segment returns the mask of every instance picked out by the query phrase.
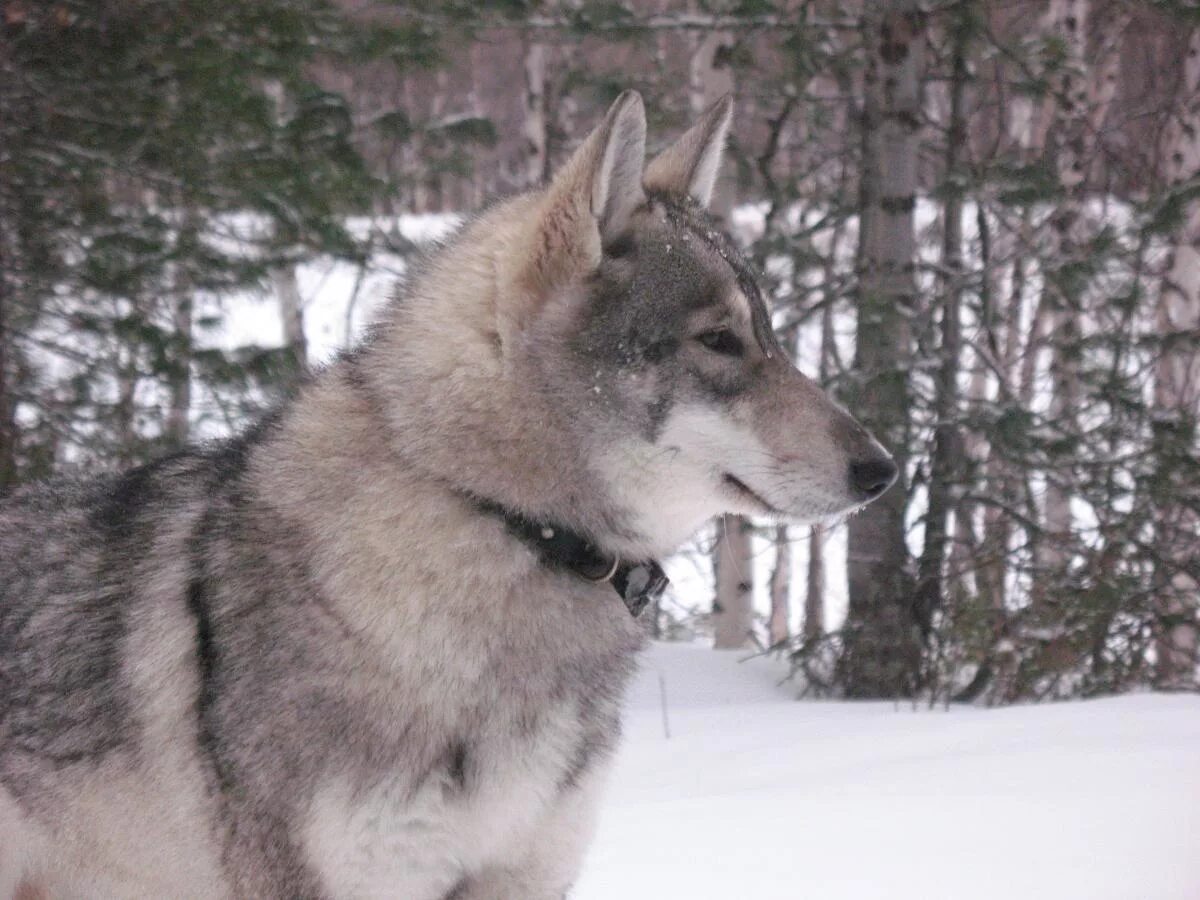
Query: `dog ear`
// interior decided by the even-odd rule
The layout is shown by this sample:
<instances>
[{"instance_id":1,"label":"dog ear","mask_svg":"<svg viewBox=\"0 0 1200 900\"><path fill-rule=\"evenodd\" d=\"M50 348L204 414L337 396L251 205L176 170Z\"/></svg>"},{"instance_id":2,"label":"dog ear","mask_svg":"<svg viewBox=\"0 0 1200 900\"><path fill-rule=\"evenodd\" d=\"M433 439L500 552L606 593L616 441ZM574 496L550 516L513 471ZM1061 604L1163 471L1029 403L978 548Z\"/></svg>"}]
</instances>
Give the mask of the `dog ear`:
<instances>
[{"instance_id":1,"label":"dog ear","mask_svg":"<svg viewBox=\"0 0 1200 900\"><path fill-rule=\"evenodd\" d=\"M540 295L594 270L600 263L603 248L623 236L633 212L645 199L642 187L645 150L646 121L642 97L635 91L624 91L613 103L602 122L593 130L550 183L536 209L529 229L525 232L526 246L520 255L522 271L516 279L527 292Z\"/></svg>"},{"instance_id":2,"label":"dog ear","mask_svg":"<svg viewBox=\"0 0 1200 900\"><path fill-rule=\"evenodd\" d=\"M596 143L596 149L583 162L583 169L590 169L591 192L590 208L598 226L602 245L606 246L624 234L632 214L645 200L642 184L642 177L645 164L646 123L643 101L638 92L629 90L622 93L609 109L604 121L584 144ZM577 157L585 153L582 147Z\"/></svg>"},{"instance_id":3,"label":"dog ear","mask_svg":"<svg viewBox=\"0 0 1200 900\"><path fill-rule=\"evenodd\" d=\"M726 138L732 120L733 106L732 95L726 95L713 104L688 131L659 154L647 167L643 182L646 188L681 197L690 197L703 206L707 206L711 199L723 155Z\"/></svg>"},{"instance_id":4,"label":"dog ear","mask_svg":"<svg viewBox=\"0 0 1200 900\"><path fill-rule=\"evenodd\" d=\"M593 130L540 195L533 199L510 249L497 259L497 276L503 301L498 309L500 342L504 347L519 333L549 296L597 270L605 248L626 234L633 212L645 201L642 180L645 158L646 115L640 94L626 90L613 103L602 122Z\"/></svg>"}]
</instances>

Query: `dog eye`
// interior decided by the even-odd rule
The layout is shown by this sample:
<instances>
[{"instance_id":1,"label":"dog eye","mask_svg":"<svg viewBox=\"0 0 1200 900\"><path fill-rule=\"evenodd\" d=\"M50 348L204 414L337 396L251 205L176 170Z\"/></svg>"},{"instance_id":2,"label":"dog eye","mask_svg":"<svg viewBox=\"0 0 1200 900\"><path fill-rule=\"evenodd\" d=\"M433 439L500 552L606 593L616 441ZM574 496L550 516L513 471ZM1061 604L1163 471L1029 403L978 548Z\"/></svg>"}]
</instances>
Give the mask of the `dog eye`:
<instances>
[{"instance_id":1,"label":"dog eye","mask_svg":"<svg viewBox=\"0 0 1200 900\"><path fill-rule=\"evenodd\" d=\"M704 332L696 336L696 340L710 350L714 352L729 356L741 356L743 347L740 340L728 327Z\"/></svg>"}]
</instances>

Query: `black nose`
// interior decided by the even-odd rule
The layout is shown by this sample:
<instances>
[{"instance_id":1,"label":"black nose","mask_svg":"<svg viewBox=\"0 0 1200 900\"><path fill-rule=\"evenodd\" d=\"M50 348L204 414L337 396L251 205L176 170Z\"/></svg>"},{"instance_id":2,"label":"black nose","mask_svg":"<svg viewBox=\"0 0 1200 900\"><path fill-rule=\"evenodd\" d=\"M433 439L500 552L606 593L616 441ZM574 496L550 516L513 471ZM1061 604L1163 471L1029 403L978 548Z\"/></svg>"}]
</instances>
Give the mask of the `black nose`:
<instances>
[{"instance_id":1,"label":"black nose","mask_svg":"<svg viewBox=\"0 0 1200 900\"><path fill-rule=\"evenodd\" d=\"M897 467L890 457L877 457L872 459L851 462L849 468L849 480L852 490L866 499L872 499L883 493L893 482L897 475Z\"/></svg>"}]
</instances>

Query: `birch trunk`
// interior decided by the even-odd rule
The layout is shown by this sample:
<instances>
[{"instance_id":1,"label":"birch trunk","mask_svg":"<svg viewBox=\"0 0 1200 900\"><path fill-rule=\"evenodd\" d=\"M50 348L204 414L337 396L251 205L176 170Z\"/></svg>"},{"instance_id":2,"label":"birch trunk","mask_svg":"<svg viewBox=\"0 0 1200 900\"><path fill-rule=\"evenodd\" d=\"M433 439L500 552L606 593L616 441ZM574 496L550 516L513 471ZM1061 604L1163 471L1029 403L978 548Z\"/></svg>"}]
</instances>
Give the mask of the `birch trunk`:
<instances>
[{"instance_id":1,"label":"birch trunk","mask_svg":"<svg viewBox=\"0 0 1200 900\"><path fill-rule=\"evenodd\" d=\"M717 522L718 534L714 561L716 592L713 608L714 649L741 649L753 643L754 630L753 609L753 562L752 545L753 525L749 520L738 516L727 516Z\"/></svg>"},{"instance_id":2,"label":"birch trunk","mask_svg":"<svg viewBox=\"0 0 1200 900\"><path fill-rule=\"evenodd\" d=\"M0 232L0 497L17 482L16 457L17 432L15 419L15 377L10 374L10 367L15 369L10 358L10 339L8 327L9 293L9 281L5 266L7 253L3 232Z\"/></svg>"},{"instance_id":3,"label":"birch trunk","mask_svg":"<svg viewBox=\"0 0 1200 900\"><path fill-rule=\"evenodd\" d=\"M1080 402L1078 347L1083 335L1079 326L1085 315L1084 285L1075 271L1091 231L1084 207L1087 171L1096 152L1095 141L1116 95L1119 60L1119 42L1129 21L1129 12L1119 12L1106 27L1107 41L1089 55L1087 35L1091 7L1089 0L1053 0L1050 11L1053 30L1065 47L1067 59L1054 91L1058 108L1045 121L1054 123L1051 146L1054 151L1059 182L1066 194L1051 217L1052 248L1050 258L1056 263L1046 269L1045 288L1046 327L1053 340L1049 369L1052 397L1047 416L1049 423L1069 436L1077 433L1076 413ZM1069 469L1064 466L1048 471L1044 505L1044 535L1039 544L1037 568L1043 574L1042 585L1050 585L1068 566L1074 542ZM1049 599L1045 591L1034 590L1035 604Z\"/></svg>"},{"instance_id":4,"label":"birch trunk","mask_svg":"<svg viewBox=\"0 0 1200 900\"><path fill-rule=\"evenodd\" d=\"M698 116L719 99L734 90L733 72L730 63L734 42L733 38L728 32L710 31L704 33L697 42L689 64L689 98L693 117ZM729 225L728 218L735 201L736 184L731 165L725 165L720 172L709 207L711 212Z\"/></svg>"},{"instance_id":5,"label":"birch trunk","mask_svg":"<svg viewBox=\"0 0 1200 900\"><path fill-rule=\"evenodd\" d=\"M824 529L819 525L813 525L810 531L808 564L803 627L803 635L806 643L820 639L825 633L824 598L825 588Z\"/></svg>"},{"instance_id":6,"label":"birch trunk","mask_svg":"<svg viewBox=\"0 0 1200 900\"><path fill-rule=\"evenodd\" d=\"M170 311L176 347L171 371L168 378L169 406L164 427L164 436L169 446L178 450L186 445L190 437L190 418L192 391L191 364L193 337L193 284L190 276L181 265L175 263L170 274ZM198 225L196 213L186 197L182 197L178 200L181 211L180 241L191 244L196 240Z\"/></svg>"},{"instance_id":7,"label":"birch trunk","mask_svg":"<svg viewBox=\"0 0 1200 900\"><path fill-rule=\"evenodd\" d=\"M114 410L114 434L117 447L116 457L119 468L127 468L135 464L139 457L139 438L137 427L136 392L139 379L136 343L132 347L119 342L116 349L116 377L117 395Z\"/></svg>"},{"instance_id":8,"label":"birch trunk","mask_svg":"<svg viewBox=\"0 0 1200 900\"><path fill-rule=\"evenodd\" d=\"M482 207L489 193L487 188L488 178L484 171L491 168L484 159L477 156L472 159L469 178L466 188L466 202L458 208L477 209ZM481 97L481 83L480 79L482 64L480 57L483 49L479 43L472 43L469 56L470 84L468 107L475 118L480 119L488 118Z\"/></svg>"},{"instance_id":9,"label":"birch trunk","mask_svg":"<svg viewBox=\"0 0 1200 900\"><path fill-rule=\"evenodd\" d=\"M547 175L547 120L546 97L546 63L547 47L543 43L530 39L525 52L524 67L524 90L523 95L524 119L522 131L524 139L524 183L527 188L539 185Z\"/></svg>"},{"instance_id":10,"label":"birch trunk","mask_svg":"<svg viewBox=\"0 0 1200 900\"><path fill-rule=\"evenodd\" d=\"M283 262L270 270L270 279L279 304L284 348L288 351L294 374L303 371L307 364L307 344L304 331L303 306L294 263ZM281 82L273 82L267 85L267 93L273 99L276 122L282 124L287 114L287 99Z\"/></svg>"},{"instance_id":11,"label":"birch trunk","mask_svg":"<svg viewBox=\"0 0 1200 900\"><path fill-rule=\"evenodd\" d=\"M900 482L849 522L848 547L849 608L838 676L847 697L905 697L918 690L922 660L922 643L905 538L907 490L903 475L908 454L910 400L906 367L911 358L911 317L916 305L914 220L924 41L922 12L914 0L891 0L867 7L863 20L867 51L862 124L863 158L860 192L855 396L850 397L850 407L895 456L901 472Z\"/></svg>"},{"instance_id":12,"label":"birch trunk","mask_svg":"<svg viewBox=\"0 0 1200 900\"><path fill-rule=\"evenodd\" d=\"M950 91L949 123L945 156L945 202L943 210L941 331L940 364L936 382L934 444L931 456L923 553L918 566L917 613L923 636L928 637L934 614L945 602L945 584L949 521L959 478L959 467L963 446L957 422L959 415L959 372L962 350L961 310L963 287L963 228L965 172L961 169L967 138L966 128L965 95L968 77L967 58L967 0L962 1L951 25L955 30Z\"/></svg>"},{"instance_id":13,"label":"birch trunk","mask_svg":"<svg viewBox=\"0 0 1200 900\"><path fill-rule=\"evenodd\" d=\"M174 299L173 322L176 340L179 348L169 380L170 403L165 423L164 436L171 447L177 449L184 447L190 438L191 378L190 368L193 326L193 302L190 293L177 293ZM181 284L176 290L186 290Z\"/></svg>"},{"instance_id":14,"label":"birch trunk","mask_svg":"<svg viewBox=\"0 0 1200 900\"><path fill-rule=\"evenodd\" d=\"M1078 234L1081 215L1085 136L1078 133L1086 102L1085 84L1087 23L1090 4L1084 0L1052 0L1050 11L1052 32L1061 39L1066 55L1063 74L1054 86L1059 105L1049 120L1057 122L1052 134L1059 183L1065 190L1065 197L1057 206L1050 221L1053 244L1050 257L1056 265L1047 268L1043 299L1048 329L1053 341L1049 371L1052 394L1048 414L1050 426L1071 432L1078 401L1078 381L1073 356L1080 337L1078 327L1081 297L1074 280L1064 275L1078 255ZM1052 467L1048 472L1044 498L1043 535L1038 542L1037 577L1044 586L1066 567L1071 539L1070 493L1067 476ZM1048 592L1035 590L1035 600L1045 601Z\"/></svg>"},{"instance_id":15,"label":"birch trunk","mask_svg":"<svg viewBox=\"0 0 1200 900\"><path fill-rule=\"evenodd\" d=\"M1176 230L1166 272L1158 295L1158 334L1169 341L1156 361L1155 384L1156 424L1162 440L1170 440L1172 447L1159 456L1177 460L1179 470L1168 481L1170 496L1163 498L1158 526L1160 552L1165 562L1158 600L1160 625L1156 643L1157 683L1166 690L1196 687L1200 583L1195 566L1196 548L1200 538L1200 490L1197 486L1197 421L1200 417L1200 202L1194 200L1185 208L1183 220ZM1180 185L1200 177L1200 28L1192 33L1185 59L1180 108L1169 125L1164 143L1165 170L1172 185Z\"/></svg>"},{"instance_id":16,"label":"birch trunk","mask_svg":"<svg viewBox=\"0 0 1200 900\"><path fill-rule=\"evenodd\" d=\"M770 613L768 621L768 639L770 647L784 644L790 638L790 596L792 565L792 550L787 525L778 525L775 530L774 540L775 554L775 562L770 581Z\"/></svg>"},{"instance_id":17,"label":"birch trunk","mask_svg":"<svg viewBox=\"0 0 1200 900\"><path fill-rule=\"evenodd\" d=\"M303 303L294 266L286 264L272 269L271 278L279 303L284 345L287 350L296 373L302 372L308 364L308 350L304 327Z\"/></svg>"},{"instance_id":18,"label":"birch trunk","mask_svg":"<svg viewBox=\"0 0 1200 900\"><path fill-rule=\"evenodd\" d=\"M834 310L837 299L837 269L844 231L845 219L840 219L835 225L831 234L829 250L822 267L824 284L823 297L824 307L821 314L821 339L818 372L819 382L823 389L829 389L831 372L841 369L834 326ZM826 531L824 526L817 524L810 528L803 629L803 635L806 643L821 639L825 633L825 600L826 568L824 555ZM841 183L844 190L848 181L848 169L843 167ZM847 97L852 92L844 86ZM851 117L847 114L847 128Z\"/></svg>"},{"instance_id":19,"label":"birch trunk","mask_svg":"<svg viewBox=\"0 0 1200 900\"><path fill-rule=\"evenodd\" d=\"M991 446L988 451L985 473L985 487L997 502L986 505L983 511L983 535L977 572L978 587L986 605L1002 614L1006 606L1006 583L1009 570L1009 548L1014 513L1020 502L1017 476L1010 462L999 448ZM999 391L1001 398L1016 398L1023 408L1028 408L1028 398L1032 392L1032 383L1018 383L1018 368L1023 346L1029 358L1036 355L1038 319L1031 313L1028 329L1023 328L1026 302L1027 264L1025 249L1030 243L1031 222L1029 211L1022 214L1016 233L1011 268L1011 286L1007 301L1004 332L996 367L1000 380ZM1022 142L1023 151L1028 149Z\"/></svg>"}]
</instances>

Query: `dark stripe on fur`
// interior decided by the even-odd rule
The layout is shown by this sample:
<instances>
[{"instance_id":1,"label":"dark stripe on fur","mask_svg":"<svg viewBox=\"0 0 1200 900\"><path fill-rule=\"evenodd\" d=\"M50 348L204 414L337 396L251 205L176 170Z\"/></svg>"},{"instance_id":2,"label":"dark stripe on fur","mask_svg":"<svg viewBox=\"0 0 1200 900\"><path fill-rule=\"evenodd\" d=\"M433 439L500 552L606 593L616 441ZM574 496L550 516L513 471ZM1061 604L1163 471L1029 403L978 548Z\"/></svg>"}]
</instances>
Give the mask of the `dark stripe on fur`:
<instances>
[{"instance_id":1,"label":"dark stripe on fur","mask_svg":"<svg viewBox=\"0 0 1200 900\"><path fill-rule=\"evenodd\" d=\"M460 791L465 790L467 782L469 761L469 750L465 741L457 741L452 745L448 754L448 772L453 786Z\"/></svg>"},{"instance_id":2,"label":"dark stripe on fur","mask_svg":"<svg viewBox=\"0 0 1200 900\"><path fill-rule=\"evenodd\" d=\"M142 515L151 502L160 498L163 491L156 478L167 466L183 457L186 453L177 453L153 461L124 473L108 483L108 488L95 502L91 515L91 523L106 532L108 537L117 539L131 536L134 527L144 521Z\"/></svg>"},{"instance_id":3,"label":"dark stripe on fur","mask_svg":"<svg viewBox=\"0 0 1200 900\"><path fill-rule=\"evenodd\" d=\"M209 586L203 571L203 563L194 547L193 571L187 587L186 598L187 607L195 622L196 630L196 658L198 677L196 707L198 743L201 751L209 761L219 790L224 793L232 788L232 781L220 755L218 740L214 723L216 702L218 693L217 682L218 657L209 605Z\"/></svg>"},{"instance_id":4,"label":"dark stripe on fur","mask_svg":"<svg viewBox=\"0 0 1200 900\"><path fill-rule=\"evenodd\" d=\"M227 533L230 524L221 522L221 509L236 510L244 506L246 499L243 481L252 451L276 426L283 413L282 408L267 415L246 433L213 447L209 454L207 505L196 526L188 547L190 568L185 599L187 608L195 623L195 647L197 674L196 714L198 745L211 767L217 791L226 795L234 788L234 779L227 762L223 757L217 723L217 708L220 692L220 639L214 618L214 584L208 570L207 555L218 533Z\"/></svg>"}]
</instances>

